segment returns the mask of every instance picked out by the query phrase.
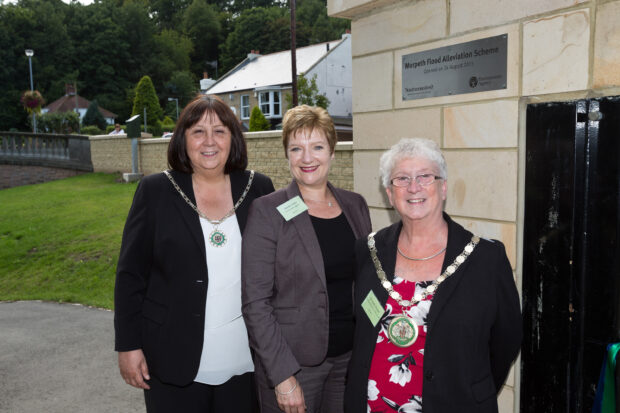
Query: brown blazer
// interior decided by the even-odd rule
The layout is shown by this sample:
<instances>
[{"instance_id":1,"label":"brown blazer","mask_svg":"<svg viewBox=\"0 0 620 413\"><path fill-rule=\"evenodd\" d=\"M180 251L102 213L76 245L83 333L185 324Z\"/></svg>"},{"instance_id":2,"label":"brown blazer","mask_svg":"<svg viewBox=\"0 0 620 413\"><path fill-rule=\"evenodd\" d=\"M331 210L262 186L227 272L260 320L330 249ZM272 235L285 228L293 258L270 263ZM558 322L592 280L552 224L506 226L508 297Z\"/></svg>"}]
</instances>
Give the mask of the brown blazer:
<instances>
[{"instance_id":1,"label":"brown blazer","mask_svg":"<svg viewBox=\"0 0 620 413\"><path fill-rule=\"evenodd\" d=\"M307 211L302 213L287 222L275 207L300 194L298 186L294 180L289 186L254 201L250 209L243 238L242 281L242 309L257 364L262 367L269 383L274 386L298 372L301 366L318 365L325 359L328 345L329 317L328 299L323 259L319 243ZM371 231L371 225L367 204L361 195L334 187L327 183L346 217L356 238L364 237Z\"/></svg>"}]
</instances>

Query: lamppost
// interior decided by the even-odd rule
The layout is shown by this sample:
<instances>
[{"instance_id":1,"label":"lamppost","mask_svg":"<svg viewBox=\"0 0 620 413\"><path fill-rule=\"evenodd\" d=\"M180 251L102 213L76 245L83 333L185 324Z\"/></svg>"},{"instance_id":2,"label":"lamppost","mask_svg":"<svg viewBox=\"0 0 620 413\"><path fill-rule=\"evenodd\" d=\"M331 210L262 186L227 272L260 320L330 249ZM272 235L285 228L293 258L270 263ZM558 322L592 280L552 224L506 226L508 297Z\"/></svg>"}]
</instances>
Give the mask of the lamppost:
<instances>
[{"instance_id":1,"label":"lamppost","mask_svg":"<svg viewBox=\"0 0 620 413\"><path fill-rule=\"evenodd\" d=\"M176 103L176 118L178 121L179 115L178 98L174 98L168 97L168 101L173 101L173 99Z\"/></svg>"},{"instance_id":2,"label":"lamppost","mask_svg":"<svg viewBox=\"0 0 620 413\"><path fill-rule=\"evenodd\" d=\"M33 84L32 66L31 59L35 52L31 49L25 49L25 54L28 58L29 62L30 82L31 91L34 91ZM32 113L33 123L33 133L36 133L36 117L35 112Z\"/></svg>"}]
</instances>

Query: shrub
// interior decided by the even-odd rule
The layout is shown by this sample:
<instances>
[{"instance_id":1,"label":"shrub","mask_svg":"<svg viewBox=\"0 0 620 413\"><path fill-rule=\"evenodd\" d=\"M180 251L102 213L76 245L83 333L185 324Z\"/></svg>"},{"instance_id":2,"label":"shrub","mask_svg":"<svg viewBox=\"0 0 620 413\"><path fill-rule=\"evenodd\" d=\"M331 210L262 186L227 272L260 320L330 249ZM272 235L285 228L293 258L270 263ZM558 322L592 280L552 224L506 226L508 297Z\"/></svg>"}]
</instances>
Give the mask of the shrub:
<instances>
[{"instance_id":1,"label":"shrub","mask_svg":"<svg viewBox=\"0 0 620 413\"><path fill-rule=\"evenodd\" d=\"M150 77L148 76L143 76L136 87L133 105L132 116L137 114L143 116L144 116L144 108L146 108L147 124L150 125L156 125L158 121L162 118L163 112L161 107L154 87ZM141 122L145 122L143 118Z\"/></svg>"},{"instance_id":2,"label":"shrub","mask_svg":"<svg viewBox=\"0 0 620 413\"><path fill-rule=\"evenodd\" d=\"M297 84L298 90L298 101L299 105L305 104L311 106L321 107L327 109L330 104L330 100L323 94L319 94L318 86L316 80L318 75L314 74L312 78L308 79L302 74L298 76ZM292 106L292 96L288 92L285 96L285 100L289 110Z\"/></svg>"},{"instance_id":3,"label":"shrub","mask_svg":"<svg viewBox=\"0 0 620 413\"><path fill-rule=\"evenodd\" d=\"M79 128L79 115L75 112L70 111L66 112L50 112L37 116L37 126L40 131L47 133L52 133L67 134L77 132Z\"/></svg>"},{"instance_id":4,"label":"shrub","mask_svg":"<svg viewBox=\"0 0 620 413\"><path fill-rule=\"evenodd\" d=\"M249 131L263 131L270 130L271 126L270 122L267 120L258 106L255 106L252 110L249 122Z\"/></svg>"},{"instance_id":5,"label":"shrub","mask_svg":"<svg viewBox=\"0 0 620 413\"><path fill-rule=\"evenodd\" d=\"M85 135L100 135L104 134L102 130L98 127L94 125L90 125L92 126L83 126L81 129L81 133Z\"/></svg>"},{"instance_id":6,"label":"shrub","mask_svg":"<svg viewBox=\"0 0 620 413\"><path fill-rule=\"evenodd\" d=\"M99 109L99 104L98 106L97 100L93 100L89 106L85 115L82 121L82 125L89 126L93 125L96 126L101 130L105 129L107 123L104 118Z\"/></svg>"}]
</instances>

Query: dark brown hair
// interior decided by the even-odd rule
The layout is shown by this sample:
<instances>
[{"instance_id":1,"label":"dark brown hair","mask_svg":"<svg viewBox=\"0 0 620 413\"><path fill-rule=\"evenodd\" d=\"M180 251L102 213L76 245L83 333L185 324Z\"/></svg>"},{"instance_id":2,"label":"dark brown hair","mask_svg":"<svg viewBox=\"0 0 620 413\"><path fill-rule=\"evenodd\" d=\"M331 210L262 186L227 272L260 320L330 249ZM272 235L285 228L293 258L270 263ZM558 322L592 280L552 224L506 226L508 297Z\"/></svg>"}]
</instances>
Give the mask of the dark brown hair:
<instances>
[{"instance_id":1,"label":"dark brown hair","mask_svg":"<svg viewBox=\"0 0 620 413\"><path fill-rule=\"evenodd\" d=\"M245 140L237 118L229 107L218 97L214 95L201 95L196 97L185 107L181 113L169 143L167 155L169 167L174 170L186 173L193 173L193 169L187 151L185 135L186 131L202 119L204 115L208 113L215 114L220 120L231 132L231 146L229 155L223 172L227 174L235 170L245 170L248 163L247 150Z\"/></svg>"},{"instance_id":2,"label":"dark brown hair","mask_svg":"<svg viewBox=\"0 0 620 413\"><path fill-rule=\"evenodd\" d=\"M304 130L312 131L316 129L324 133L330 148L330 154L334 153L337 140L337 136L332 118L330 116L326 110L320 107L313 107L306 105L300 105L287 111L283 119L283 124L282 139L286 157L288 158L287 148L291 137L299 131Z\"/></svg>"}]
</instances>

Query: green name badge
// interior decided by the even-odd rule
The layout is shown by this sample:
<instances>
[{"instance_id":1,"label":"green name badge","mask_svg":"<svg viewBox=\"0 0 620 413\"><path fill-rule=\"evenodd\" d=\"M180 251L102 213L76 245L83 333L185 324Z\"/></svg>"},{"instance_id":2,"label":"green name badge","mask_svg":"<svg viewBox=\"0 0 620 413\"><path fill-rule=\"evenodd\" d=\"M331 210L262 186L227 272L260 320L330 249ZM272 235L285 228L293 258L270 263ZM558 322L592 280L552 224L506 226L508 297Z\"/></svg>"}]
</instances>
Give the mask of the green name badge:
<instances>
[{"instance_id":1,"label":"green name badge","mask_svg":"<svg viewBox=\"0 0 620 413\"><path fill-rule=\"evenodd\" d=\"M383 307L380 304L373 291L371 290L363 301L361 305L373 326L376 326L379 321L385 312Z\"/></svg>"},{"instance_id":2,"label":"green name badge","mask_svg":"<svg viewBox=\"0 0 620 413\"><path fill-rule=\"evenodd\" d=\"M309 209L307 206L299 196L296 196L278 206L277 209L284 218L287 221Z\"/></svg>"}]
</instances>

